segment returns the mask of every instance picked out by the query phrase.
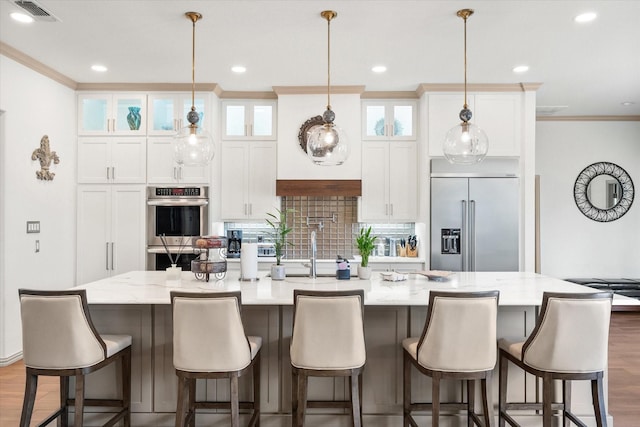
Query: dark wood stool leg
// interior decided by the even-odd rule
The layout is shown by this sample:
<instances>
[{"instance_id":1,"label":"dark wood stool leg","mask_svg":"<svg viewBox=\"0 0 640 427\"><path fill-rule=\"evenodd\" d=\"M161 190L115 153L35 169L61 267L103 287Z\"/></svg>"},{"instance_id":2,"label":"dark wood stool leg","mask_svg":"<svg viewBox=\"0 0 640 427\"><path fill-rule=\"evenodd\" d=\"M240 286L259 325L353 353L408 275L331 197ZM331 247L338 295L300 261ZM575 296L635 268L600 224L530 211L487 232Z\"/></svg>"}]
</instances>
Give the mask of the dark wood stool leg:
<instances>
[{"instance_id":1,"label":"dark wood stool leg","mask_svg":"<svg viewBox=\"0 0 640 427\"><path fill-rule=\"evenodd\" d=\"M598 427L606 427L607 425L606 413L604 401L603 388L603 374L600 372L595 380L591 380L592 397L594 409L595 416Z\"/></svg>"},{"instance_id":2,"label":"dark wood stool leg","mask_svg":"<svg viewBox=\"0 0 640 427\"><path fill-rule=\"evenodd\" d=\"M475 410L475 381L471 380L466 380L467 390L467 419L468 419L467 423L468 427L473 427L475 423L472 414Z\"/></svg>"},{"instance_id":3,"label":"dark wood stool leg","mask_svg":"<svg viewBox=\"0 0 640 427\"><path fill-rule=\"evenodd\" d=\"M233 374L230 379L230 395L231 423L231 427L240 427L239 418L239 399L238 378L238 374Z\"/></svg>"},{"instance_id":4,"label":"dark wood stool leg","mask_svg":"<svg viewBox=\"0 0 640 427\"><path fill-rule=\"evenodd\" d=\"M361 400L360 402L361 395L360 391L359 376L358 374L352 374L349 378L351 393L351 407L353 426L356 427L362 427Z\"/></svg>"},{"instance_id":5,"label":"dark wood stool leg","mask_svg":"<svg viewBox=\"0 0 640 427\"><path fill-rule=\"evenodd\" d=\"M197 384L197 378L190 378L187 380L188 400L188 405L189 427L195 427L196 423L196 405L195 407Z\"/></svg>"},{"instance_id":6,"label":"dark wood stool leg","mask_svg":"<svg viewBox=\"0 0 640 427\"><path fill-rule=\"evenodd\" d=\"M85 375L80 373L75 376L75 413L74 426L83 426L84 400L85 379Z\"/></svg>"},{"instance_id":7,"label":"dark wood stool leg","mask_svg":"<svg viewBox=\"0 0 640 427\"><path fill-rule=\"evenodd\" d=\"M432 427L439 427L440 399L439 395L440 389L440 373L434 372L432 379Z\"/></svg>"},{"instance_id":8,"label":"dark wood stool leg","mask_svg":"<svg viewBox=\"0 0 640 427\"><path fill-rule=\"evenodd\" d=\"M69 397L69 376L60 376L60 407L61 409L59 421L60 419L59 427L68 427L69 411L69 406L67 402Z\"/></svg>"},{"instance_id":9,"label":"dark wood stool leg","mask_svg":"<svg viewBox=\"0 0 640 427\"><path fill-rule=\"evenodd\" d=\"M131 346L124 353L122 357L121 367L122 373L122 393L123 405L127 410L123 420L124 427L131 427Z\"/></svg>"},{"instance_id":10,"label":"dark wood stool leg","mask_svg":"<svg viewBox=\"0 0 640 427\"><path fill-rule=\"evenodd\" d=\"M503 416L506 406L507 389L508 371L508 360L503 356L501 351L500 353L499 362L499 402L498 407L499 423L499 427L505 427L505 420Z\"/></svg>"},{"instance_id":11,"label":"dark wood stool leg","mask_svg":"<svg viewBox=\"0 0 640 427\"><path fill-rule=\"evenodd\" d=\"M298 382L298 408L296 416L296 422L298 427L304 427L305 416L307 403L307 397L308 377L305 372L300 372Z\"/></svg>"},{"instance_id":12,"label":"dark wood stool leg","mask_svg":"<svg viewBox=\"0 0 640 427\"><path fill-rule=\"evenodd\" d=\"M188 388L187 379L179 374L178 379L178 392L176 414L176 418L175 427L185 427L185 419L187 410L188 394Z\"/></svg>"},{"instance_id":13,"label":"dark wood stool leg","mask_svg":"<svg viewBox=\"0 0 640 427\"><path fill-rule=\"evenodd\" d=\"M20 423L20 427L29 427L34 407L37 389L38 378L28 367L26 370L26 374L25 391L23 400L23 404Z\"/></svg>"},{"instance_id":14,"label":"dark wood stool leg","mask_svg":"<svg viewBox=\"0 0 640 427\"><path fill-rule=\"evenodd\" d=\"M411 364L410 357L405 350L403 352L404 355L403 360L403 427L409 427L410 425L409 419L410 415L411 393Z\"/></svg>"},{"instance_id":15,"label":"dark wood stool leg","mask_svg":"<svg viewBox=\"0 0 640 427\"><path fill-rule=\"evenodd\" d=\"M570 420L567 416L567 413L571 412L571 380L562 380L563 396L563 427L570 427Z\"/></svg>"},{"instance_id":16,"label":"dark wood stool leg","mask_svg":"<svg viewBox=\"0 0 640 427\"><path fill-rule=\"evenodd\" d=\"M483 427L490 427L492 423L491 422L491 414L489 410L488 392L487 385L487 378L482 378L481 381L482 403L483 407L483 414L485 426Z\"/></svg>"},{"instance_id":17,"label":"dark wood stool leg","mask_svg":"<svg viewBox=\"0 0 640 427\"><path fill-rule=\"evenodd\" d=\"M543 427L552 427L553 415L552 409L553 391L553 380L550 374L545 373L542 377L543 383Z\"/></svg>"},{"instance_id":18,"label":"dark wood stool leg","mask_svg":"<svg viewBox=\"0 0 640 427\"><path fill-rule=\"evenodd\" d=\"M292 368L292 382L291 386L292 398L292 427L297 427L298 407L299 407L298 396L299 384L298 386L299 379L299 375L296 368Z\"/></svg>"},{"instance_id":19,"label":"dark wood stool leg","mask_svg":"<svg viewBox=\"0 0 640 427\"><path fill-rule=\"evenodd\" d=\"M261 366L261 359L260 352L258 352L255 358L253 366L253 408L256 418L254 426L256 427L260 427L260 388Z\"/></svg>"}]
</instances>

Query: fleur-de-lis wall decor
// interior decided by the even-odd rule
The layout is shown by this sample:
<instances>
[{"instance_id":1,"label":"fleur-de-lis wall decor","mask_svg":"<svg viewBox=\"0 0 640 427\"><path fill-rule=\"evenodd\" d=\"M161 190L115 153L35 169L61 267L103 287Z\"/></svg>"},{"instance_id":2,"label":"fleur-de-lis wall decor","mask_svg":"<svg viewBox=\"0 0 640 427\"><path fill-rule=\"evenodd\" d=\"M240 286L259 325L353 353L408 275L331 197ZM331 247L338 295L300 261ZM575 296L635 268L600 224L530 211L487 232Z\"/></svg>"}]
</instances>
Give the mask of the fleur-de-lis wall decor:
<instances>
[{"instance_id":1,"label":"fleur-de-lis wall decor","mask_svg":"<svg viewBox=\"0 0 640 427\"><path fill-rule=\"evenodd\" d=\"M40 170L36 172L37 179L44 180L54 180L55 173L48 171L53 160L53 164L59 164L60 160L56 152L50 150L49 136L45 135L41 138L40 147L33 151L31 158L33 160L39 160L41 168Z\"/></svg>"}]
</instances>

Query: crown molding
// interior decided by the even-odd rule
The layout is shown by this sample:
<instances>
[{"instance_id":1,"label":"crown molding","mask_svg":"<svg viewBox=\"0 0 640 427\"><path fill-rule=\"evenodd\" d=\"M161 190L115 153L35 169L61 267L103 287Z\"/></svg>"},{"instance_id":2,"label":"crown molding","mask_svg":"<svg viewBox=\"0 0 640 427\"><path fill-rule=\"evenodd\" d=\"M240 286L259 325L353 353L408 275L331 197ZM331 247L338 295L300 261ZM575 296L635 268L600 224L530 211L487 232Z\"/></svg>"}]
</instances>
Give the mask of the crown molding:
<instances>
[{"instance_id":1,"label":"crown molding","mask_svg":"<svg viewBox=\"0 0 640 427\"><path fill-rule=\"evenodd\" d=\"M467 91L488 92L513 92L534 91L541 87L543 83L519 83L505 84L483 83L474 83L472 84L467 84ZM460 92L464 91L464 83L423 83L417 86L416 93L419 98L426 92Z\"/></svg>"},{"instance_id":2,"label":"crown molding","mask_svg":"<svg viewBox=\"0 0 640 427\"><path fill-rule=\"evenodd\" d=\"M74 90L76 90L78 83L65 75L27 55L10 46L5 43L0 41L0 54L1 54L29 68L38 73Z\"/></svg>"},{"instance_id":3,"label":"crown molding","mask_svg":"<svg viewBox=\"0 0 640 427\"><path fill-rule=\"evenodd\" d=\"M273 86L273 91L278 95L297 95L320 94L327 94L327 86ZM364 91L365 85L352 85L350 86L331 86L330 90L331 94L356 94L361 95Z\"/></svg>"},{"instance_id":4,"label":"crown molding","mask_svg":"<svg viewBox=\"0 0 640 427\"><path fill-rule=\"evenodd\" d=\"M78 83L76 89L86 91L170 91L191 92L192 88L192 83ZM195 91L206 92L216 92L219 87L217 83L195 83Z\"/></svg>"},{"instance_id":5,"label":"crown molding","mask_svg":"<svg viewBox=\"0 0 640 427\"><path fill-rule=\"evenodd\" d=\"M583 116L536 116L536 121L640 121L640 115L609 115L605 116L591 115L587 115Z\"/></svg>"},{"instance_id":6,"label":"crown molding","mask_svg":"<svg viewBox=\"0 0 640 427\"><path fill-rule=\"evenodd\" d=\"M222 99L262 99L264 100L277 99L277 94L272 91L226 91L222 90L218 96Z\"/></svg>"},{"instance_id":7,"label":"crown molding","mask_svg":"<svg viewBox=\"0 0 640 427\"><path fill-rule=\"evenodd\" d=\"M418 97L416 91L366 91L361 94L361 99L417 99Z\"/></svg>"}]
</instances>

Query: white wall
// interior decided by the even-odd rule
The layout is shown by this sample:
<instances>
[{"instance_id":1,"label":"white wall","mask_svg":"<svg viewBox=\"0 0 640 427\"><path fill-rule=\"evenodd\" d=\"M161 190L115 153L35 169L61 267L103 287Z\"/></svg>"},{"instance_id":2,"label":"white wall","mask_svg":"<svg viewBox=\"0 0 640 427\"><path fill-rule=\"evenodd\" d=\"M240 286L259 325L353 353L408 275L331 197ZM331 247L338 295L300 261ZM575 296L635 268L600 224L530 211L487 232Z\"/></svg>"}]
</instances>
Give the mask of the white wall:
<instances>
[{"instance_id":1,"label":"white wall","mask_svg":"<svg viewBox=\"0 0 640 427\"><path fill-rule=\"evenodd\" d=\"M17 290L21 288L56 289L68 288L75 285L76 137L76 107L74 91L0 54L0 110L4 111L0 165L4 179L0 183L5 210L2 224L4 249L0 275L1 308L0 351L0 365L5 364L21 353L22 348L19 309ZM39 161L31 161L31 154L39 146L41 137L45 134L49 136L51 147L60 156L60 164L51 166L50 170L56 174L53 181L43 181L36 179L36 171L40 169ZM26 220L40 221L41 230L40 234L26 234ZM35 240L40 241L40 253L35 253Z\"/></svg>"},{"instance_id":2,"label":"white wall","mask_svg":"<svg viewBox=\"0 0 640 427\"><path fill-rule=\"evenodd\" d=\"M640 122L610 122L606 121L592 122L559 122L543 121L536 124L536 172L540 177L540 209L541 273L561 278L640 278L640 176ZM627 214L614 222L600 223L589 219L578 210L573 197L573 187L577 176L586 166L599 161L612 162L625 169L635 183L635 200Z\"/></svg>"}]
</instances>

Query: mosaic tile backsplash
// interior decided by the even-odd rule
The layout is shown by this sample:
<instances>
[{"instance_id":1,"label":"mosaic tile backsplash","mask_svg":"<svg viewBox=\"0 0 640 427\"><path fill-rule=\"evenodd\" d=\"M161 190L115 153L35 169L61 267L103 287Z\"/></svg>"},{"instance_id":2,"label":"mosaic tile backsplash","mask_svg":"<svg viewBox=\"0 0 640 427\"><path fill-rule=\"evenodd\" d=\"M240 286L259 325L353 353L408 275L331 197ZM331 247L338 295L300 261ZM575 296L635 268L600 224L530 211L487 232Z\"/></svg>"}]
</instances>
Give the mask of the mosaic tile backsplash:
<instances>
[{"instance_id":1,"label":"mosaic tile backsplash","mask_svg":"<svg viewBox=\"0 0 640 427\"><path fill-rule=\"evenodd\" d=\"M372 234L378 236L379 240L385 238L405 238L411 234L415 234L415 228L413 223L400 224L366 224L357 222L357 197L352 197L330 196L332 197L281 197L281 210L288 209L294 211L288 215L288 225L294 229L289 235L289 239L294 245L286 247L284 259L305 259L310 257L310 234L312 230L317 230L317 258L322 259L335 259L338 254L351 259L359 253L354 241L361 227L372 226ZM243 229L243 241L269 241L268 235L270 228L264 223L225 223L225 229Z\"/></svg>"}]
</instances>

